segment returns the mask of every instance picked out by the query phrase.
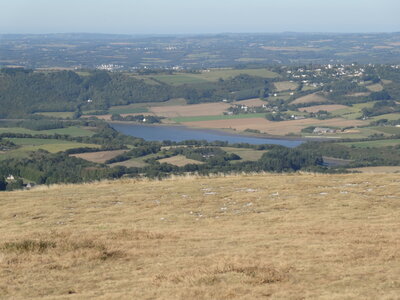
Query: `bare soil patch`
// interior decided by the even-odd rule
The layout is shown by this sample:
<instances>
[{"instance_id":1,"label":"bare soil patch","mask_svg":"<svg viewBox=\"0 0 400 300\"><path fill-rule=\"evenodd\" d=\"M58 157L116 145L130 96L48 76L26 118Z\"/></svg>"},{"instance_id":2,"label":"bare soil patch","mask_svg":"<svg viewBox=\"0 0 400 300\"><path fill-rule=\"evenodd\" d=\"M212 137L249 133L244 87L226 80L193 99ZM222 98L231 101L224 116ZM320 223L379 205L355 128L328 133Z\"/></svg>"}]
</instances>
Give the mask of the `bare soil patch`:
<instances>
[{"instance_id":1,"label":"bare soil patch","mask_svg":"<svg viewBox=\"0 0 400 300\"><path fill-rule=\"evenodd\" d=\"M292 102L290 103L295 104L300 104L313 103L317 103L328 102L328 99L316 93L308 95L296 99Z\"/></svg>"},{"instance_id":2,"label":"bare soil patch","mask_svg":"<svg viewBox=\"0 0 400 300\"><path fill-rule=\"evenodd\" d=\"M312 112L314 113L320 111L320 110L325 111L331 112L336 110L348 108L348 106L342 105L316 105L318 106L314 106L299 108L300 111L307 112Z\"/></svg>"},{"instance_id":3,"label":"bare soil patch","mask_svg":"<svg viewBox=\"0 0 400 300\"><path fill-rule=\"evenodd\" d=\"M159 106L151 107L150 110L155 114L159 116L170 117L168 118L179 117L204 116L207 115L221 115L231 106L226 103L206 103L204 104L185 105L171 106Z\"/></svg>"},{"instance_id":4,"label":"bare soil patch","mask_svg":"<svg viewBox=\"0 0 400 300\"><path fill-rule=\"evenodd\" d=\"M340 118L337 118L325 120L307 119L299 120L294 120L278 122L269 121L263 118L253 118L249 119L231 119L211 121L199 121L182 123L187 126L203 128L232 129L240 131L243 131L247 129L255 129L268 134L275 135L285 135L291 133L300 133L300 130L308 126L316 126L339 127L337 128L352 126L359 126L368 124L367 122L359 120L348 120Z\"/></svg>"},{"instance_id":5,"label":"bare soil patch","mask_svg":"<svg viewBox=\"0 0 400 300\"><path fill-rule=\"evenodd\" d=\"M99 163L103 163L106 161L126 152L128 150L115 150L113 151L107 151L93 152L77 154L72 154L71 156L84 159L92 162Z\"/></svg>"}]
</instances>

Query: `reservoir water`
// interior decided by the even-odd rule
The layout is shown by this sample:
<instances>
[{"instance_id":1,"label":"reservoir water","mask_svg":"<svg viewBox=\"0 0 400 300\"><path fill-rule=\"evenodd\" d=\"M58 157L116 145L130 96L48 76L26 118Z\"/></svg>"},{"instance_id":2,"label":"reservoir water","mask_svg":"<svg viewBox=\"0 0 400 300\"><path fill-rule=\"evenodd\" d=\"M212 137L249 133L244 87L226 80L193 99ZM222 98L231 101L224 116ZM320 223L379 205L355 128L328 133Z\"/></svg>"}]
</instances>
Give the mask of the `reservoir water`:
<instances>
[{"instance_id":1,"label":"reservoir water","mask_svg":"<svg viewBox=\"0 0 400 300\"><path fill-rule=\"evenodd\" d=\"M203 129L193 129L181 126L168 126L150 125L134 124L112 123L110 125L115 129L123 134L140 138L150 141L161 141L168 140L178 142L186 140L205 140L210 142L215 141L225 141L231 143L267 144L276 144L288 147L295 147L304 142L299 140L272 139L257 137L252 137L241 135L231 134L224 132L215 130Z\"/></svg>"}]
</instances>

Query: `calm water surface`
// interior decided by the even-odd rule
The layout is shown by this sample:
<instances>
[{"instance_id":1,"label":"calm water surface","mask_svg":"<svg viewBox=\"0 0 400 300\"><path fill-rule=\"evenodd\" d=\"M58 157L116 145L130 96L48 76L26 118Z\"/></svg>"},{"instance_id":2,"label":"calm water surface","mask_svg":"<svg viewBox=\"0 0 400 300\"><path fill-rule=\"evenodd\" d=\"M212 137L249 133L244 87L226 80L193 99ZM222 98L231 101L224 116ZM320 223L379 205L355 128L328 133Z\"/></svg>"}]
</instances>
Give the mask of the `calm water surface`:
<instances>
[{"instance_id":1,"label":"calm water surface","mask_svg":"<svg viewBox=\"0 0 400 300\"><path fill-rule=\"evenodd\" d=\"M110 123L111 126L118 131L126 135L138 137L150 141L160 141L169 140L179 142L186 140L205 140L210 142L215 141L225 141L231 143L267 144L276 144L288 147L295 147L304 142L299 140L272 139L246 136L226 133L221 131L204 129L192 129L181 126L162 126L152 125L132 124Z\"/></svg>"}]
</instances>

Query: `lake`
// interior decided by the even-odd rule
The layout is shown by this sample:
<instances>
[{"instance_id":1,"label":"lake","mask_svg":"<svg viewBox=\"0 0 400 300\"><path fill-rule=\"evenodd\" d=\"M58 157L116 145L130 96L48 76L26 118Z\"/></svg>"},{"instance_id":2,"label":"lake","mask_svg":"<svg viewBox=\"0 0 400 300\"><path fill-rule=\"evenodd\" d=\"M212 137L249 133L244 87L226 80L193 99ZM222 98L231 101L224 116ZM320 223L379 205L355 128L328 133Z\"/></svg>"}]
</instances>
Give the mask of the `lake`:
<instances>
[{"instance_id":1,"label":"lake","mask_svg":"<svg viewBox=\"0 0 400 300\"><path fill-rule=\"evenodd\" d=\"M142 138L149 141L161 141L168 140L178 142L186 140L205 140L210 142L215 141L225 141L231 143L267 144L273 144L282 145L288 147L295 147L304 142L299 140L272 139L232 134L216 130L200 129L193 129L181 126L167 126L134 124L110 123L111 126L118 131L126 135Z\"/></svg>"}]
</instances>

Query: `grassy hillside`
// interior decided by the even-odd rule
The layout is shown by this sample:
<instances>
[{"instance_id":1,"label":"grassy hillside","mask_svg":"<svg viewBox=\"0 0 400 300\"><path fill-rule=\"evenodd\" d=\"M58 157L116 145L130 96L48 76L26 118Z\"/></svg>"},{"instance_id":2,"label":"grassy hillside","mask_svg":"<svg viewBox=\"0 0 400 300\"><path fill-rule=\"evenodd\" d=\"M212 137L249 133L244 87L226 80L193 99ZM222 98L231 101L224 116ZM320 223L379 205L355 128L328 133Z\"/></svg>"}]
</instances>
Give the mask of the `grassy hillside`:
<instances>
[{"instance_id":1,"label":"grassy hillside","mask_svg":"<svg viewBox=\"0 0 400 300\"><path fill-rule=\"evenodd\" d=\"M399 176L395 174L317 175L307 174L266 175L206 178L181 178L162 181L136 181L130 180L78 185L43 187L29 191L0 193L0 298L83 299L93 298L154 299L311 299L393 299L398 297L400 288L400 211Z\"/></svg>"}]
</instances>

